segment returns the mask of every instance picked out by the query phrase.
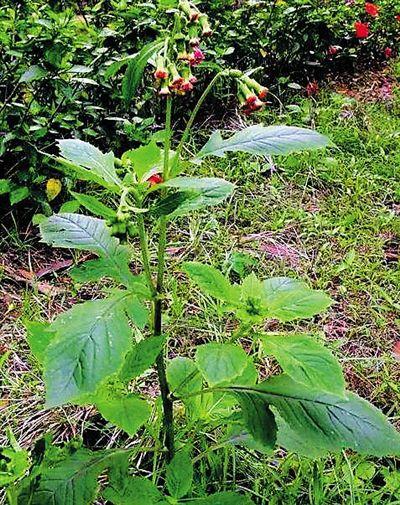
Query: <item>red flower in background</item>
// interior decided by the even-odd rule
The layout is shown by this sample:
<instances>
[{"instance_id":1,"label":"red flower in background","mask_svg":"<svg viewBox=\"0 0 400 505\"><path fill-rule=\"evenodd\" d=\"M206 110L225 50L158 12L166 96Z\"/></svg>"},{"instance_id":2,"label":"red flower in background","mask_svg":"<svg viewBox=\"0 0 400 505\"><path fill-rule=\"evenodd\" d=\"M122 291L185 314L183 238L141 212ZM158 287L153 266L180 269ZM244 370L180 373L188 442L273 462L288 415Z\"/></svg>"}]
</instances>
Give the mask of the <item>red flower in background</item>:
<instances>
[{"instance_id":1,"label":"red flower in background","mask_svg":"<svg viewBox=\"0 0 400 505\"><path fill-rule=\"evenodd\" d=\"M337 54L339 52L340 48L339 46L332 45L330 46L329 46L327 51L328 55L332 56Z\"/></svg>"},{"instance_id":2,"label":"red flower in background","mask_svg":"<svg viewBox=\"0 0 400 505\"><path fill-rule=\"evenodd\" d=\"M384 51L384 54L387 59L390 59L393 55L393 49L389 47L386 47Z\"/></svg>"},{"instance_id":3,"label":"red flower in background","mask_svg":"<svg viewBox=\"0 0 400 505\"><path fill-rule=\"evenodd\" d=\"M400 22L400 14L399 14L395 16L395 19Z\"/></svg>"},{"instance_id":4,"label":"red flower in background","mask_svg":"<svg viewBox=\"0 0 400 505\"><path fill-rule=\"evenodd\" d=\"M155 186L153 185L159 184L163 182L163 180L162 176L158 174L155 174L151 176L146 181L150 183L150 186Z\"/></svg>"},{"instance_id":5,"label":"red flower in background","mask_svg":"<svg viewBox=\"0 0 400 505\"><path fill-rule=\"evenodd\" d=\"M369 34L369 24L367 23L363 23L359 21L356 21L354 25L356 37L361 39L363 38L367 38Z\"/></svg>"},{"instance_id":6,"label":"red flower in background","mask_svg":"<svg viewBox=\"0 0 400 505\"><path fill-rule=\"evenodd\" d=\"M380 9L378 5L369 2L365 3L365 12L373 17L377 17L379 14L379 9Z\"/></svg>"},{"instance_id":7,"label":"red flower in background","mask_svg":"<svg viewBox=\"0 0 400 505\"><path fill-rule=\"evenodd\" d=\"M306 87L307 96L312 96L316 95L319 91L319 87L317 82L315 81L311 82L309 82Z\"/></svg>"}]
</instances>

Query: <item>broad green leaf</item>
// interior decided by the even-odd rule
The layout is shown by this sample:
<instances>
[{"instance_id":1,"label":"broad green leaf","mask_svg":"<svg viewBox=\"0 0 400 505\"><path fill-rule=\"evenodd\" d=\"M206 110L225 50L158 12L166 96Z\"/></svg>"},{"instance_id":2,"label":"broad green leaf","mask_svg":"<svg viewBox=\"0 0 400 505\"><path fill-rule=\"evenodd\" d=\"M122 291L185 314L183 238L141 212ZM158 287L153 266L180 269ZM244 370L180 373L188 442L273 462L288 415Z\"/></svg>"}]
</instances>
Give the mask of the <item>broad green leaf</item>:
<instances>
[{"instance_id":1,"label":"broad green leaf","mask_svg":"<svg viewBox=\"0 0 400 505\"><path fill-rule=\"evenodd\" d=\"M151 408L147 402L134 394L126 393L111 383L106 383L99 388L95 394L94 401L101 415L108 421L125 431L129 436L133 436L138 430L142 426L148 421L151 413Z\"/></svg>"},{"instance_id":2,"label":"broad green leaf","mask_svg":"<svg viewBox=\"0 0 400 505\"><path fill-rule=\"evenodd\" d=\"M192 211L200 209L209 206L217 205L224 201L233 191L234 185L229 182L219 178L205 178L183 177L177 177L164 182L163 186L179 190L179 193L185 192L189 194L175 210L170 215L171 218L184 215Z\"/></svg>"},{"instance_id":3,"label":"broad green leaf","mask_svg":"<svg viewBox=\"0 0 400 505\"><path fill-rule=\"evenodd\" d=\"M152 168L160 163L162 158L161 155L162 151L154 141L146 145L140 147L136 149L125 152L122 158L122 162L129 160L132 164L135 172L139 181L139 182L143 182L143 178Z\"/></svg>"},{"instance_id":4,"label":"broad green leaf","mask_svg":"<svg viewBox=\"0 0 400 505\"><path fill-rule=\"evenodd\" d=\"M198 368L192 359L185 357L177 357L168 362L166 372L168 382L170 386L171 393L176 397L181 398L181 401L184 403L189 419L194 420L207 417L209 409L211 408L213 399L211 394L197 395L185 398L185 396L202 390L203 384L202 376Z\"/></svg>"},{"instance_id":5,"label":"broad green leaf","mask_svg":"<svg viewBox=\"0 0 400 505\"><path fill-rule=\"evenodd\" d=\"M109 183L102 177L98 175L95 172L61 157L54 157L50 156L50 158L57 162L54 167L56 169L62 172L73 179L77 179L85 181L93 182L101 186L114 193L119 194L121 193L121 188L113 183Z\"/></svg>"},{"instance_id":6,"label":"broad green leaf","mask_svg":"<svg viewBox=\"0 0 400 505\"><path fill-rule=\"evenodd\" d=\"M10 182L8 179L0 179L0 195L6 194L6 193L10 192L11 187Z\"/></svg>"},{"instance_id":7,"label":"broad green leaf","mask_svg":"<svg viewBox=\"0 0 400 505\"><path fill-rule=\"evenodd\" d=\"M178 191L161 198L155 202L155 204L150 208L150 212L158 217L161 216L167 216L171 215L182 205L186 202L193 199L198 197L195 193L183 192Z\"/></svg>"},{"instance_id":8,"label":"broad green leaf","mask_svg":"<svg viewBox=\"0 0 400 505\"><path fill-rule=\"evenodd\" d=\"M332 301L329 296L322 291L314 290L307 287L304 283L285 278L272 278L264 281L265 300L268 316L283 321L290 321L301 318L308 318L320 313L325 310L331 305Z\"/></svg>"},{"instance_id":9,"label":"broad green leaf","mask_svg":"<svg viewBox=\"0 0 400 505\"><path fill-rule=\"evenodd\" d=\"M45 77L48 73L46 70L41 67L37 65L33 65L27 69L21 76L19 80L20 83L28 83L34 81L39 80Z\"/></svg>"},{"instance_id":10,"label":"broad green leaf","mask_svg":"<svg viewBox=\"0 0 400 505\"><path fill-rule=\"evenodd\" d=\"M58 140L61 156L63 157L72 163L90 170L100 178L102 179L112 186L117 187L121 187L121 181L118 176L114 164L114 154L111 152L104 154L94 146L89 143L76 139L68 139L64 140Z\"/></svg>"},{"instance_id":11,"label":"broad green leaf","mask_svg":"<svg viewBox=\"0 0 400 505\"><path fill-rule=\"evenodd\" d=\"M129 55L129 56L122 58L111 63L107 68L104 73L104 78L107 80L115 76L119 70L129 63L129 61L133 59L136 55Z\"/></svg>"},{"instance_id":12,"label":"broad green leaf","mask_svg":"<svg viewBox=\"0 0 400 505\"><path fill-rule=\"evenodd\" d=\"M102 277L109 277L120 281L120 277L119 270L113 268L114 266L113 262L106 258L96 258L98 259L89 260L85 262L80 266L72 268L69 272L70 277L75 281L79 283L95 282L99 281Z\"/></svg>"},{"instance_id":13,"label":"broad green leaf","mask_svg":"<svg viewBox=\"0 0 400 505\"><path fill-rule=\"evenodd\" d=\"M237 393L241 408L244 425L249 432L252 438L264 448L273 449L275 445L277 436L277 427L275 417L268 404L257 396L244 392Z\"/></svg>"},{"instance_id":14,"label":"broad green leaf","mask_svg":"<svg viewBox=\"0 0 400 505\"><path fill-rule=\"evenodd\" d=\"M136 295L132 293L125 298L124 304L126 313L129 318L139 329L143 329L148 322L149 318L149 312L147 308L140 301Z\"/></svg>"},{"instance_id":15,"label":"broad green leaf","mask_svg":"<svg viewBox=\"0 0 400 505\"><path fill-rule=\"evenodd\" d=\"M135 95L143 75L143 73L148 62L155 53L163 47L163 41L154 41L144 46L136 56L130 60L124 77L122 83L122 94L126 103L129 104Z\"/></svg>"},{"instance_id":16,"label":"broad green leaf","mask_svg":"<svg viewBox=\"0 0 400 505\"><path fill-rule=\"evenodd\" d=\"M252 385L256 384L258 377L258 373L251 356L247 356L247 363L242 373L235 379L235 383L239 385Z\"/></svg>"},{"instance_id":17,"label":"broad green leaf","mask_svg":"<svg viewBox=\"0 0 400 505\"><path fill-rule=\"evenodd\" d=\"M90 251L107 260L95 264L91 263L86 269L95 268L100 269L105 268L105 263L109 264L109 276L113 277L127 286L133 286L134 282L134 278L129 269L129 257L128 250L124 247L119 245L119 240L111 235L111 229L107 227L104 221L96 218L78 214L63 213L51 216L45 221L40 224L40 229L43 242L57 247L72 248Z\"/></svg>"},{"instance_id":18,"label":"broad green leaf","mask_svg":"<svg viewBox=\"0 0 400 505\"><path fill-rule=\"evenodd\" d=\"M0 487L8 485L23 477L30 467L31 464L28 451L20 449L21 450L15 450L11 448L0 448Z\"/></svg>"},{"instance_id":19,"label":"broad green leaf","mask_svg":"<svg viewBox=\"0 0 400 505\"><path fill-rule=\"evenodd\" d=\"M228 152L244 152L257 155L283 155L303 150L319 148L326 146L329 141L326 137L313 130L295 127L281 126L272 126L266 127L259 125L253 125L242 130L225 140L222 137L220 131L214 132L208 141L198 154L196 158L202 158L211 155L222 157Z\"/></svg>"},{"instance_id":20,"label":"broad green leaf","mask_svg":"<svg viewBox=\"0 0 400 505\"><path fill-rule=\"evenodd\" d=\"M131 331L126 317L123 302L125 298L121 296L107 299L90 301L76 305L58 317L51 325L51 329L57 332L57 336L48 346L44 363L44 377L46 385L46 399L47 407L52 407L71 402L77 402L85 398L87 394L94 393L101 382L109 376L117 372L120 368L124 357L130 346Z\"/></svg>"},{"instance_id":21,"label":"broad green leaf","mask_svg":"<svg viewBox=\"0 0 400 505\"><path fill-rule=\"evenodd\" d=\"M168 362L166 373L168 382L172 393L176 396L186 395L198 391L202 390L202 377L194 361L189 358L183 357L177 357Z\"/></svg>"},{"instance_id":22,"label":"broad green leaf","mask_svg":"<svg viewBox=\"0 0 400 505\"><path fill-rule=\"evenodd\" d=\"M309 388L316 388L342 396L345 392L345 382L341 368L338 362L330 351L322 346L311 337L304 335L290 335L276 335L266 336L261 339L263 346L265 352L274 356L277 360L285 373L286 373L295 381L304 385Z\"/></svg>"},{"instance_id":23,"label":"broad green leaf","mask_svg":"<svg viewBox=\"0 0 400 505\"><path fill-rule=\"evenodd\" d=\"M59 208L59 213L75 213L79 210L80 206L80 203L76 200L70 200L61 205L60 210Z\"/></svg>"},{"instance_id":24,"label":"broad green leaf","mask_svg":"<svg viewBox=\"0 0 400 505\"><path fill-rule=\"evenodd\" d=\"M46 354L46 350L51 341L55 338L55 332L51 328L50 324L46 322L29 321L25 321L24 324L27 331L27 340L32 353L39 362L39 363L43 364Z\"/></svg>"},{"instance_id":25,"label":"broad green leaf","mask_svg":"<svg viewBox=\"0 0 400 505\"><path fill-rule=\"evenodd\" d=\"M235 304L239 303L240 291L238 287L232 285L226 277L218 270L208 265L196 262L184 262L182 269L199 288L205 293L229 304Z\"/></svg>"},{"instance_id":26,"label":"broad green leaf","mask_svg":"<svg viewBox=\"0 0 400 505\"><path fill-rule=\"evenodd\" d=\"M127 382L141 375L148 369L154 365L157 357L162 350L165 342L165 335L158 336L154 336L148 337L135 345L128 353L121 370L119 376L122 381Z\"/></svg>"},{"instance_id":27,"label":"broad green leaf","mask_svg":"<svg viewBox=\"0 0 400 505\"><path fill-rule=\"evenodd\" d=\"M172 497L179 499L188 494L191 489L193 478L193 464L188 449L183 449L176 453L172 460L168 465L166 471L166 485L169 492Z\"/></svg>"},{"instance_id":28,"label":"broad green leaf","mask_svg":"<svg viewBox=\"0 0 400 505\"><path fill-rule=\"evenodd\" d=\"M112 481L108 487L104 490L103 496L114 505L146 505L167 504L163 496L154 484L149 479L133 476L132 477L128 477L121 483L114 485Z\"/></svg>"},{"instance_id":29,"label":"broad green leaf","mask_svg":"<svg viewBox=\"0 0 400 505\"><path fill-rule=\"evenodd\" d=\"M106 219L115 219L117 214L115 210L108 207L96 198L92 196L78 193L71 191L71 193L74 197L79 203L79 204L83 206L91 212L96 215L102 217Z\"/></svg>"},{"instance_id":30,"label":"broad green leaf","mask_svg":"<svg viewBox=\"0 0 400 505\"><path fill-rule=\"evenodd\" d=\"M400 435L379 410L353 393L347 392L345 397L306 388L302 385L295 382L288 376L280 375L253 387L239 387L223 388L223 390L234 392L238 394L246 393L257 397L276 408L280 415L293 431L305 441L318 448L333 452L338 452L346 448L350 448L360 453L378 456L400 456Z\"/></svg>"},{"instance_id":31,"label":"broad green leaf","mask_svg":"<svg viewBox=\"0 0 400 505\"><path fill-rule=\"evenodd\" d=\"M30 193L29 187L23 186L11 190L9 194L10 203L12 206L18 203L19 203L29 197Z\"/></svg>"},{"instance_id":32,"label":"broad green leaf","mask_svg":"<svg viewBox=\"0 0 400 505\"><path fill-rule=\"evenodd\" d=\"M286 450L311 459L321 458L329 455L329 451L325 448L318 447L315 443L309 444L308 440L303 438L302 434L292 430L289 426L277 412L275 412L275 417L278 429L277 440L277 445L286 449Z\"/></svg>"},{"instance_id":33,"label":"broad green leaf","mask_svg":"<svg viewBox=\"0 0 400 505\"><path fill-rule=\"evenodd\" d=\"M98 476L109 464L112 453L102 451L94 452L84 449L80 449L64 458L49 465L44 465L36 482L35 486L30 486L31 481L27 479L27 485L23 486L24 482L23 480L18 497L18 504L43 505L66 505L89 504L93 502L96 496L99 487L98 482Z\"/></svg>"},{"instance_id":34,"label":"broad green leaf","mask_svg":"<svg viewBox=\"0 0 400 505\"><path fill-rule=\"evenodd\" d=\"M254 502L248 497L244 495L239 494L232 492L219 492L211 495L194 501L186 502L189 505L254 505Z\"/></svg>"},{"instance_id":35,"label":"broad green leaf","mask_svg":"<svg viewBox=\"0 0 400 505\"><path fill-rule=\"evenodd\" d=\"M248 356L242 348L236 345L225 343L226 344L212 342L197 347L196 352L196 363L203 376L211 387L219 385L226 385L230 383L234 383L236 379L242 375L248 364Z\"/></svg>"},{"instance_id":36,"label":"broad green leaf","mask_svg":"<svg viewBox=\"0 0 400 505\"><path fill-rule=\"evenodd\" d=\"M116 253L119 245L119 240L111 236L111 232L103 220L79 214L74 214L65 213L53 215L40 225L40 229L42 237L42 241L55 247L71 248L90 251L102 257L110 257Z\"/></svg>"}]
</instances>

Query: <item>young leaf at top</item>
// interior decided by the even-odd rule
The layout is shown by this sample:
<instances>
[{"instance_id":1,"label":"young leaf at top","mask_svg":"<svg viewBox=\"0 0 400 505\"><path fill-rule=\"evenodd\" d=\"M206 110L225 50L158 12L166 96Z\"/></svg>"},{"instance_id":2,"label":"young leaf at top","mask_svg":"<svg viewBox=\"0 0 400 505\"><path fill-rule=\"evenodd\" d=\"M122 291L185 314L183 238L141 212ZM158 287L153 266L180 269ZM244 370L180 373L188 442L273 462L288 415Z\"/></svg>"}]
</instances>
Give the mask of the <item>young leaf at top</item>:
<instances>
[{"instance_id":1,"label":"young leaf at top","mask_svg":"<svg viewBox=\"0 0 400 505\"><path fill-rule=\"evenodd\" d=\"M345 395L345 382L340 365L330 351L315 341L312 337L304 335L273 335L262 337L261 339L264 351L268 354L272 355L276 358L283 370L296 382L304 385L309 388L316 388L339 395Z\"/></svg>"},{"instance_id":2,"label":"young leaf at top","mask_svg":"<svg viewBox=\"0 0 400 505\"><path fill-rule=\"evenodd\" d=\"M124 382L128 382L133 379L140 376L142 374L155 363L157 357L162 350L165 340L165 335L150 336L134 345L134 347L128 352L121 370L119 374L120 379Z\"/></svg>"},{"instance_id":3,"label":"young leaf at top","mask_svg":"<svg viewBox=\"0 0 400 505\"><path fill-rule=\"evenodd\" d=\"M236 312L236 314L239 319L255 323L259 322L265 318L267 312L266 308L265 297L262 281L258 280L255 274L251 273L242 281L240 297L241 307Z\"/></svg>"},{"instance_id":4,"label":"young leaf at top","mask_svg":"<svg viewBox=\"0 0 400 505\"><path fill-rule=\"evenodd\" d=\"M197 159L212 155L220 157L224 156L226 152L244 152L257 155L283 155L304 150L324 147L330 142L326 137L313 130L295 127L279 126L272 126L266 127L259 125L253 125L242 130L225 140L222 137L220 131L214 132L208 141L196 156Z\"/></svg>"},{"instance_id":5,"label":"young leaf at top","mask_svg":"<svg viewBox=\"0 0 400 505\"><path fill-rule=\"evenodd\" d=\"M301 318L308 318L320 313L328 308L332 303L330 297L322 291L310 289L305 283L287 278L278 277L265 280L264 283L265 301L268 317L275 318L281 321L290 321Z\"/></svg>"},{"instance_id":6,"label":"young leaf at top","mask_svg":"<svg viewBox=\"0 0 400 505\"><path fill-rule=\"evenodd\" d=\"M188 494L191 489L193 478L193 464L188 449L186 448L176 453L174 457L167 467L166 474L166 485L170 495L174 498L179 499Z\"/></svg>"},{"instance_id":7,"label":"young leaf at top","mask_svg":"<svg viewBox=\"0 0 400 505\"><path fill-rule=\"evenodd\" d=\"M106 378L120 369L123 358L130 347L131 331L125 314L124 301L124 296L91 301L76 305L69 310L63 313L52 323L51 327L57 334L46 350L46 357L44 363L44 375L46 386L47 407L52 407L64 404L68 402L78 402L86 397L87 393L94 393L101 382Z\"/></svg>"},{"instance_id":8,"label":"young leaf at top","mask_svg":"<svg viewBox=\"0 0 400 505\"><path fill-rule=\"evenodd\" d=\"M99 387L94 396L93 400L102 416L109 421L126 432L129 436L133 436L137 432L139 428L147 422L151 413L151 408L147 402L134 394L125 392L121 386L116 383L110 382L106 382Z\"/></svg>"},{"instance_id":9,"label":"young leaf at top","mask_svg":"<svg viewBox=\"0 0 400 505\"><path fill-rule=\"evenodd\" d=\"M162 48L164 41L154 41L145 45L135 57L130 60L124 77L122 83L122 94L126 104L129 104L133 98L141 81L143 73L148 62L155 53Z\"/></svg>"},{"instance_id":10,"label":"young leaf at top","mask_svg":"<svg viewBox=\"0 0 400 505\"><path fill-rule=\"evenodd\" d=\"M206 294L214 297L231 305L239 303L240 295L240 289L236 286L232 285L226 277L218 270L208 265L197 262L187 262L183 264L182 269L199 288Z\"/></svg>"},{"instance_id":11,"label":"young leaf at top","mask_svg":"<svg viewBox=\"0 0 400 505\"><path fill-rule=\"evenodd\" d=\"M89 143L76 139L58 140L61 156L70 162L91 171L99 178L103 180L109 185L114 188L120 188L122 183L117 174L114 163L114 154L111 152L104 154L97 148Z\"/></svg>"},{"instance_id":12,"label":"young leaf at top","mask_svg":"<svg viewBox=\"0 0 400 505\"><path fill-rule=\"evenodd\" d=\"M135 172L137 176L139 182L142 182L145 175L154 167L160 164L162 160L162 151L154 141L153 141L148 144L135 149L125 152L122 157L122 162L129 160L132 164Z\"/></svg>"},{"instance_id":13,"label":"young leaf at top","mask_svg":"<svg viewBox=\"0 0 400 505\"><path fill-rule=\"evenodd\" d=\"M223 388L226 392L230 390L238 395L244 393L257 396L267 404L275 407L290 429L309 444L331 452L338 452L346 448L350 448L362 454L381 456L400 456L400 435L380 411L366 401L351 392L347 392L345 397L306 388L302 385L295 382L287 375L279 375L258 385L251 387L232 386Z\"/></svg>"},{"instance_id":14,"label":"young leaf at top","mask_svg":"<svg viewBox=\"0 0 400 505\"><path fill-rule=\"evenodd\" d=\"M170 218L185 215L193 211L209 206L217 205L224 201L233 191L234 185L229 182L219 178L205 178L183 177L176 177L160 185L166 187L179 190L180 200L179 205L175 207L169 215ZM162 199L156 206L163 208L169 208ZM169 195L165 200L169 199L174 198ZM185 194L185 198L182 197L182 193Z\"/></svg>"},{"instance_id":15,"label":"young leaf at top","mask_svg":"<svg viewBox=\"0 0 400 505\"><path fill-rule=\"evenodd\" d=\"M203 376L211 387L219 385L220 386L235 382L236 379L242 375L248 364L248 356L242 348L236 345L227 343L223 344L211 342L197 347L196 352L196 363Z\"/></svg>"}]
</instances>

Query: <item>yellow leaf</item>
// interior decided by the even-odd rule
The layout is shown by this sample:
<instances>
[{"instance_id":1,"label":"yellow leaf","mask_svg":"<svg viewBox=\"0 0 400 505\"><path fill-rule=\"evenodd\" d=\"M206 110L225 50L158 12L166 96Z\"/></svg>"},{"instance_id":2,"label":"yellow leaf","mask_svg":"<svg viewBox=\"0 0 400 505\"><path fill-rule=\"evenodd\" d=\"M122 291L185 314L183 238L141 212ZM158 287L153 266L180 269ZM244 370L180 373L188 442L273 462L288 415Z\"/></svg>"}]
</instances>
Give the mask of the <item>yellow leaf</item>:
<instances>
[{"instance_id":1,"label":"yellow leaf","mask_svg":"<svg viewBox=\"0 0 400 505\"><path fill-rule=\"evenodd\" d=\"M51 201L55 199L61 191L62 187L62 184L60 180L52 178L47 181L46 186L46 194L49 201Z\"/></svg>"}]
</instances>

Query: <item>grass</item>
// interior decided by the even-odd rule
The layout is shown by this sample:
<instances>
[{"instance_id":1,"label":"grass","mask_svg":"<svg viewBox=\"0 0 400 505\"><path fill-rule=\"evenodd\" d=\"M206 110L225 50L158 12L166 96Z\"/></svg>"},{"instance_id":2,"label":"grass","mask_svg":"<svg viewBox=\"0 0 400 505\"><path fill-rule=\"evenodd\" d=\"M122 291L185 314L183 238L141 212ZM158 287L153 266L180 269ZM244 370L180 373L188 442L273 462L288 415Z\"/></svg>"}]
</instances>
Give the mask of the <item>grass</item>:
<instances>
[{"instance_id":1,"label":"grass","mask_svg":"<svg viewBox=\"0 0 400 505\"><path fill-rule=\"evenodd\" d=\"M400 330L400 271L399 267L400 225L400 95L392 103L366 104L327 91L316 100L296 99L278 115L272 110L263 112L262 122L315 127L330 137L333 146L325 151L273 159L258 159L240 155L204 163L199 170L202 175L222 176L239 185L234 197L210 216L198 214L174 224L170 234L169 308L166 319L172 342L189 355L194 344L210 340L224 340L234 327L228 317L220 315L218 304L212 304L185 282L179 268L180 261L194 257L229 272L236 280L247 271L254 270L262 277L285 275L304 278L314 287L328 291L336 302L329 312L311 321L283 326L271 321L265 329L272 331L288 329L324 333L329 346L342 361L349 387L382 409L400 427L399 365L391 354ZM208 488L224 468L222 489L236 487L249 491L260 504L357 504L400 503L400 465L393 459L380 460L349 454L343 454L314 462L295 455L254 456L245 450L226 448L209 452L201 462L204 473L197 485L199 491ZM0 423L9 425L24 445L30 445L33 440L50 429L58 442L83 433L88 441L102 433L100 445L114 446L121 443L118 430L101 422L93 409L70 407L49 412L42 411L43 387L38 369L29 357L22 324L25 317L51 317L74 301L76 294L67 283L68 291L55 299L27 288L23 290L12 289L11 309L5 313L2 339L9 355L0 368L4 397ZM76 295L87 297L87 291ZM4 292L11 287L4 283Z\"/></svg>"}]
</instances>

